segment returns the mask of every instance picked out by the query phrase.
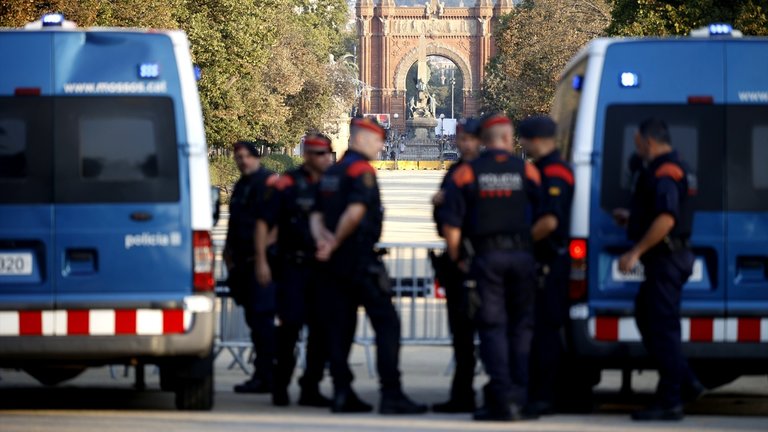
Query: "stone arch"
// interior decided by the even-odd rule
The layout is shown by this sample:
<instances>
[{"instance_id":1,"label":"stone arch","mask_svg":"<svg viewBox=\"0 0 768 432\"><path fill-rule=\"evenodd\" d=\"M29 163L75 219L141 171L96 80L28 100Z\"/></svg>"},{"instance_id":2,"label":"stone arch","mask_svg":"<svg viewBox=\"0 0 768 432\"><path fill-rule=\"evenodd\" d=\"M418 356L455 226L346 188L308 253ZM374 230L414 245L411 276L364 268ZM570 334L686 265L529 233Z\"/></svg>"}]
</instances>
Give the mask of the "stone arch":
<instances>
[{"instance_id":1,"label":"stone arch","mask_svg":"<svg viewBox=\"0 0 768 432\"><path fill-rule=\"evenodd\" d=\"M453 48L449 46L433 42L428 42L426 46L426 56L440 56L451 60L459 69L463 76L464 88L462 89L464 93L472 91L473 80L472 71L469 61L466 57ZM418 60L418 46L416 46L400 58L395 69L394 80L394 88L396 92L405 92L407 75L410 69Z\"/></svg>"}]
</instances>

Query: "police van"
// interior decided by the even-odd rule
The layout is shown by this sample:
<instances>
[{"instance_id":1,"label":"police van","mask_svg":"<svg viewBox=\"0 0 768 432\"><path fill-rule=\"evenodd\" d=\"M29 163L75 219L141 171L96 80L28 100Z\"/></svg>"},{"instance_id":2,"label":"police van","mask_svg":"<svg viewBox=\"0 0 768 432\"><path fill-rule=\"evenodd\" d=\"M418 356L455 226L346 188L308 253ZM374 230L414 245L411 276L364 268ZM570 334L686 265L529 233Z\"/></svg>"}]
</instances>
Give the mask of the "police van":
<instances>
[{"instance_id":1,"label":"police van","mask_svg":"<svg viewBox=\"0 0 768 432\"><path fill-rule=\"evenodd\" d=\"M630 247L625 231L612 220L612 210L629 207L632 179L628 161L634 151L633 135L639 123L650 116L665 120L670 128L672 145L691 169L692 203L695 212L691 244L696 257L693 273L684 288L681 325L684 352L703 383L713 388L745 374L768 374L768 39L743 37L728 25L715 24L680 38L601 39L592 42L570 61L559 82L551 115L559 122L558 147L573 165L576 181L571 232L570 322L567 331L569 362L581 379L570 388L585 393L598 381L601 369L641 369L649 366L633 316L634 299L640 282L644 279L642 268L627 275L618 270L618 258Z\"/></svg>"},{"instance_id":2,"label":"police van","mask_svg":"<svg viewBox=\"0 0 768 432\"><path fill-rule=\"evenodd\" d=\"M0 189L0 367L23 369L46 385L72 378L88 367L112 364L159 365L162 389L176 392L176 406L181 409L211 409L213 398L212 346L214 335L212 226L213 209L201 108L187 39L182 32L115 29L78 29L59 14L48 14L25 29L0 31Z\"/></svg>"}]
</instances>

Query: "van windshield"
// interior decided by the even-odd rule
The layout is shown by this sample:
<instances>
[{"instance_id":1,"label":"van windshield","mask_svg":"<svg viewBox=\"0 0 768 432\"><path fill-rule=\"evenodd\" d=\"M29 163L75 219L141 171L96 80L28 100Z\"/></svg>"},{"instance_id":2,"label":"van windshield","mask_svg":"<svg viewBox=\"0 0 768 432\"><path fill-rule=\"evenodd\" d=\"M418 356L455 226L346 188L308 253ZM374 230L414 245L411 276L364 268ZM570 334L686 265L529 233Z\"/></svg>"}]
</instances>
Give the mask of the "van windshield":
<instances>
[{"instance_id":1,"label":"van windshield","mask_svg":"<svg viewBox=\"0 0 768 432\"><path fill-rule=\"evenodd\" d=\"M724 107L709 105L613 105L608 108L607 113L604 140L604 156L602 160L601 199L601 207L607 211L620 207L627 207L630 201L634 175L629 162L635 151L634 135L639 123L651 116L664 120L669 125L672 144L688 167L690 172L689 181L692 189L696 190L696 195L691 198L691 204L695 210L723 210L724 162Z\"/></svg>"},{"instance_id":2,"label":"van windshield","mask_svg":"<svg viewBox=\"0 0 768 432\"><path fill-rule=\"evenodd\" d=\"M171 98L157 97L45 97L41 98L0 98L0 203L75 203L172 202L179 200L178 161L173 104Z\"/></svg>"}]
</instances>

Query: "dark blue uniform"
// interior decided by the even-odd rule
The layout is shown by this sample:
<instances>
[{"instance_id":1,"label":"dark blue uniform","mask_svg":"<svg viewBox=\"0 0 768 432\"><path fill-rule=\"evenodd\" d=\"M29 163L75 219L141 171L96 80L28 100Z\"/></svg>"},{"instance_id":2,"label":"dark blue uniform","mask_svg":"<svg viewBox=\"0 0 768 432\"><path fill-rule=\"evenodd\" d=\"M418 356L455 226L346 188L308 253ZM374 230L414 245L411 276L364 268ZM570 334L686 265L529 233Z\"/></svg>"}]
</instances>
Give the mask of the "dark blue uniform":
<instances>
[{"instance_id":1,"label":"dark blue uniform","mask_svg":"<svg viewBox=\"0 0 768 432\"><path fill-rule=\"evenodd\" d=\"M275 355L275 330L274 325L275 301L275 286L261 287L255 279L255 264L254 260L255 250L254 240L255 222L263 206L269 185L277 179L276 175L262 167L254 173L242 176L235 185L230 202L230 216L225 248L231 256L234 266L229 272L228 285L232 296L237 303L243 306L247 323L251 331L251 337L256 355L254 377L262 382L265 388L271 387L273 378L273 366Z\"/></svg>"},{"instance_id":2,"label":"dark blue uniform","mask_svg":"<svg viewBox=\"0 0 768 432\"><path fill-rule=\"evenodd\" d=\"M350 204L361 203L366 207L365 215L359 226L334 252L329 262L323 265L323 290L329 298L330 305L328 318L332 329L331 334L330 367L336 391L343 391L350 388L353 376L348 364L348 358L353 341L357 320L357 310L360 305L364 306L376 334L377 356L377 366L383 396L397 397L401 394L400 373L398 366L400 339L400 326L399 319L392 303L388 285L389 280L382 262L373 249L381 234L383 213L375 170L362 154L349 150L341 161L327 170L320 182L317 209L322 213L325 227L334 233L341 216Z\"/></svg>"},{"instance_id":3,"label":"dark blue uniform","mask_svg":"<svg viewBox=\"0 0 768 432\"><path fill-rule=\"evenodd\" d=\"M657 389L657 403L664 408L679 406L681 402L681 385L697 382L681 352L680 304L682 288L692 272L694 256L688 244L692 229L692 211L688 202L689 187L686 167L675 151L658 157L639 173L635 186L628 226L628 238L635 242L641 240L655 219L662 214L670 214L675 220L674 228L664 240L640 258L645 270L645 280L641 285L635 301L636 322L642 336L644 346L659 370L660 380Z\"/></svg>"},{"instance_id":4,"label":"dark blue uniform","mask_svg":"<svg viewBox=\"0 0 768 432\"><path fill-rule=\"evenodd\" d=\"M441 284L445 289L449 326L452 336L452 344L454 352L455 366L449 401L459 405L465 405L470 408L474 407L475 401L473 385L476 364L475 351L475 325L469 314L470 307L467 289L464 285L465 276L454 263L448 263L447 255L442 258L441 269L443 274L437 275ZM461 159L448 169L441 183L440 190L445 191L455 171L467 162ZM439 234L444 222L440 217L441 211L441 206L435 206L433 215Z\"/></svg>"},{"instance_id":5,"label":"dark blue uniform","mask_svg":"<svg viewBox=\"0 0 768 432\"><path fill-rule=\"evenodd\" d=\"M559 151L555 150L548 155L539 159L536 164L542 179L541 187L543 199L539 215L551 215L558 219L557 229L547 237L535 243L534 254L539 265L539 288L536 293L535 322L531 362L531 378L529 395L532 401L551 405L560 357L563 350L560 333L568 314L568 282L570 271L570 258L568 252L568 245L571 211L574 189L574 177L571 168L562 160Z\"/></svg>"},{"instance_id":6,"label":"dark blue uniform","mask_svg":"<svg viewBox=\"0 0 768 432\"><path fill-rule=\"evenodd\" d=\"M490 380L485 389L485 409L500 414L509 413L509 402L523 406L527 398L528 362L532 333L535 284L535 263L531 250L530 230L532 217L540 201L540 176L536 167L504 151L492 150L485 152L477 159L458 168L452 175L447 187L445 202L440 213L441 219L450 226L461 227L464 241L469 243L475 254L471 264L469 278L475 280L481 302L476 317L481 344L479 349Z\"/></svg>"},{"instance_id":7,"label":"dark blue uniform","mask_svg":"<svg viewBox=\"0 0 768 432\"><path fill-rule=\"evenodd\" d=\"M270 262L277 287L277 312L280 324L277 330L277 357L275 389L284 391L288 387L296 364L295 347L304 324L308 325L309 331L306 355L306 369L300 381L303 397L307 394L317 394L319 382L323 379L325 364L328 358L328 336L325 322L319 315L323 298L316 285L315 245L309 228L309 216L314 207L318 186L304 166L282 174L274 188L274 194L260 216L271 228L277 225L278 231L275 259Z\"/></svg>"}]
</instances>

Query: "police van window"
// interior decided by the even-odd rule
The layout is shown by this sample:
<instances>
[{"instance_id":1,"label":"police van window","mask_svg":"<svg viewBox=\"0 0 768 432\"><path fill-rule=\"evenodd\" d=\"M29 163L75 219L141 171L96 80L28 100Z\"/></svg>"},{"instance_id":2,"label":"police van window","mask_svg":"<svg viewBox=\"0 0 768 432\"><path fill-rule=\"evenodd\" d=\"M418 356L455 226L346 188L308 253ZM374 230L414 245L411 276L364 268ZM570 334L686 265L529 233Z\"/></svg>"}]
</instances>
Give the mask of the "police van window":
<instances>
[{"instance_id":1,"label":"police van window","mask_svg":"<svg viewBox=\"0 0 768 432\"><path fill-rule=\"evenodd\" d=\"M729 124L727 145L728 177L728 189L727 193L728 209L736 211L764 211L768 209L768 107L752 106L735 106L729 108L728 114Z\"/></svg>"},{"instance_id":2,"label":"police van window","mask_svg":"<svg viewBox=\"0 0 768 432\"><path fill-rule=\"evenodd\" d=\"M129 118L98 117L94 118L83 118L80 123L81 177L101 181L139 181L144 179L157 177L158 173L154 125L150 119Z\"/></svg>"},{"instance_id":3,"label":"police van window","mask_svg":"<svg viewBox=\"0 0 768 432\"><path fill-rule=\"evenodd\" d=\"M717 210L723 208L723 146L722 107L695 105L615 105L608 108L606 119L604 142L604 156L602 160L601 207L607 211L620 207L627 207L630 201L632 188L637 174L630 169L629 161L635 150L634 135L639 123L649 117L656 117L664 120L669 124L672 145L689 168L689 184L696 194L690 198L695 210Z\"/></svg>"},{"instance_id":4,"label":"police van window","mask_svg":"<svg viewBox=\"0 0 768 432\"><path fill-rule=\"evenodd\" d=\"M552 107L551 114L553 118L558 124L558 130L556 138L557 145L562 155L566 160L570 160L572 149L574 131L575 129L581 93L581 86L584 81L584 76L587 64L586 57L566 74L561 79L557 87Z\"/></svg>"},{"instance_id":5,"label":"police van window","mask_svg":"<svg viewBox=\"0 0 768 432\"><path fill-rule=\"evenodd\" d=\"M135 97L89 98L58 98L55 107L55 118L57 162L55 195L58 202L79 203L108 202L172 202L179 200L178 167L178 149L175 133L173 104L170 98L141 98Z\"/></svg>"},{"instance_id":6,"label":"police van window","mask_svg":"<svg viewBox=\"0 0 768 432\"><path fill-rule=\"evenodd\" d=\"M5 97L0 99L0 203L49 203L52 199L52 178L51 107L50 100L45 98L27 98Z\"/></svg>"}]
</instances>

